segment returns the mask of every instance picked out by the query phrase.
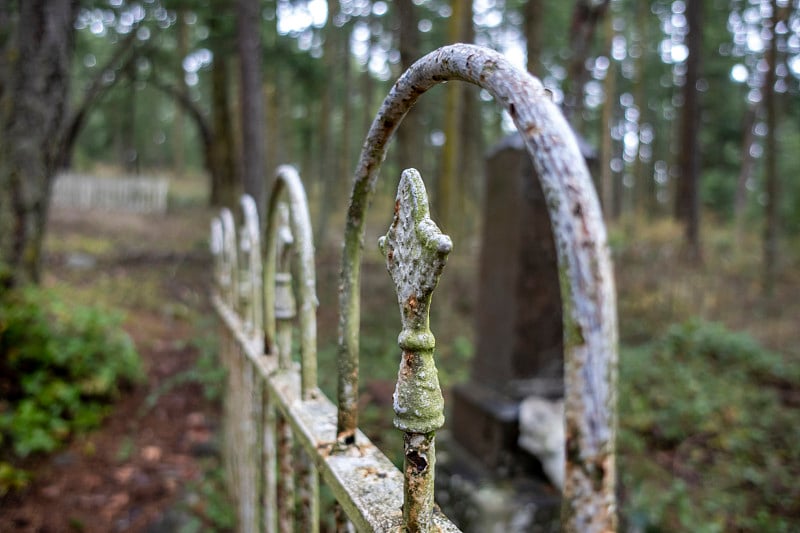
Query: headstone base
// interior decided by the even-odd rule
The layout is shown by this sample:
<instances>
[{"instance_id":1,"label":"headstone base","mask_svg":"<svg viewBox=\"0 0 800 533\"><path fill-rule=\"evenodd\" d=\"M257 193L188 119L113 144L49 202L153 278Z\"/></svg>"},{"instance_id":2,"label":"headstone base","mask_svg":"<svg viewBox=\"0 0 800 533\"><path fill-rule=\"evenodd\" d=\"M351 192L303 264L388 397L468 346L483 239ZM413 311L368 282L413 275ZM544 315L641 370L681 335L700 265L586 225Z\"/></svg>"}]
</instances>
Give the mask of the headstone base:
<instances>
[{"instance_id":1,"label":"headstone base","mask_svg":"<svg viewBox=\"0 0 800 533\"><path fill-rule=\"evenodd\" d=\"M471 454L462 447L445 431L439 431L437 435L436 499L445 514L465 533L553 533L560 531L560 512L561 500L560 493L550 484L535 477L522 475L502 477L487 469Z\"/></svg>"}]
</instances>

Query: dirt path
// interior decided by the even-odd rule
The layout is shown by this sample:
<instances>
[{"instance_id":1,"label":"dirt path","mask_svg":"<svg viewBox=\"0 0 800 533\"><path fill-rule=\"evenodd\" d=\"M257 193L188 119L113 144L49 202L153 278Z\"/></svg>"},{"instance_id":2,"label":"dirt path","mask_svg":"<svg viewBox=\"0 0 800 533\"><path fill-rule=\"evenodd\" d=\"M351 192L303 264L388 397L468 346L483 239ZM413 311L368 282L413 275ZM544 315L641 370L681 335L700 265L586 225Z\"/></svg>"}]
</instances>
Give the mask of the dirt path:
<instances>
[{"instance_id":1,"label":"dirt path","mask_svg":"<svg viewBox=\"0 0 800 533\"><path fill-rule=\"evenodd\" d=\"M101 428L73 440L66 448L48 457L31 458L28 462L35 478L27 490L0 502L0 531L49 532L174 531L205 531L223 529L227 516L223 505L217 452L218 402L208 398L218 385L218 369L211 360L213 324L207 299L210 265L205 245L209 214L199 209L162 216L54 212L47 242L47 275L45 284L65 293L70 300L125 310L125 328L134 340L147 372L147 380L119 399Z\"/></svg>"}]
</instances>

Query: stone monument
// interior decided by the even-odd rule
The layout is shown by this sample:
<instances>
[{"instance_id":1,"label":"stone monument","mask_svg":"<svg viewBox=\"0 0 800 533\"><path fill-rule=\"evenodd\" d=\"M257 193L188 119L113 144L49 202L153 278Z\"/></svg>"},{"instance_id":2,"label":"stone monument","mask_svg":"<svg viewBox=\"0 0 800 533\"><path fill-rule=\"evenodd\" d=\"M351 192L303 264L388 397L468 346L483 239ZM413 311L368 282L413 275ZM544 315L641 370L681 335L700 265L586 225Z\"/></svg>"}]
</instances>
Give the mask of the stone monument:
<instances>
[{"instance_id":1,"label":"stone monument","mask_svg":"<svg viewBox=\"0 0 800 533\"><path fill-rule=\"evenodd\" d=\"M529 157L518 133L506 137L488 154L486 169L486 189L475 317L476 347L469 381L454 388L447 426L449 431L440 480L443 509L467 531L558 531L563 461L563 327L557 255L545 198ZM521 405L524 420L539 425L520 433Z\"/></svg>"}]
</instances>

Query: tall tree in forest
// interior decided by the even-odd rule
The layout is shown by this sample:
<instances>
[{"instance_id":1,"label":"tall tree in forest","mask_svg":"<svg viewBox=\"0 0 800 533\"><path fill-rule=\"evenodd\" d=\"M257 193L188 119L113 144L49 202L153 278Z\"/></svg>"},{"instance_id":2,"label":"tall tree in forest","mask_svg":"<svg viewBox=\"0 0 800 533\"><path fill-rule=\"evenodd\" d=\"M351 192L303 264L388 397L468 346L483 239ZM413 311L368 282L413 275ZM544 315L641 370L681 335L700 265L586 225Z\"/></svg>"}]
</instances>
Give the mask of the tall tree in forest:
<instances>
[{"instance_id":1,"label":"tall tree in forest","mask_svg":"<svg viewBox=\"0 0 800 533\"><path fill-rule=\"evenodd\" d=\"M650 14L648 2L637 2L634 27L635 33L635 40L633 45L636 49L635 64L635 74L633 82L633 96L637 111L637 128L638 144L633 165L634 188L632 202L632 207L639 212L652 213L650 200L655 198L652 192L653 174L645 163L646 158L644 154L646 144L643 134L644 127L647 123L650 113L648 103L648 95L646 89L646 67L649 59L646 55L648 40L648 18Z\"/></svg>"},{"instance_id":2,"label":"tall tree in forest","mask_svg":"<svg viewBox=\"0 0 800 533\"><path fill-rule=\"evenodd\" d=\"M266 61L264 76L265 124L266 137L269 141L266 145L267 176L271 173L276 166L286 160L286 147L282 128L284 112L282 102L284 96L281 85L282 71L280 63L269 58L280 54L279 45L277 6L277 0L270 0L267 5L270 14L265 27L264 40Z\"/></svg>"},{"instance_id":3,"label":"tall tree in forest","mask_svg":"<svg viewBox=\"0 0 800 533\"><path fill-rule=\"evenodd\" d=\"M472 216L480 202L484 188L485 144L483 136L483 125L481 120L479 90L470 84L462 83L457 84L462 93L461 117L461 137L462 153L457 171L463 184L459 189L456 207L457 212L462 213L460 220L464 231L468 234L475 231L476 217ZM473 22L472 0L470 1L466 12L463 15L461 41L473 44L475 40L475 28Z\"/></svg>"},{"instance_id":4,"label":"tall tree in forest","mask_svg":"<svg viewBox=\"0 0 800 533\"><path fill-rule=\"evenodd\" d=\"M776 132L778 124L777 109L777 97L775 88L777 77L778 36L776 31L780 20L780 13L777 0L771 0L772 15L770 31L771 36L769 46L766 51L766 58L767 68L764 78L762 92L766 114L767 134L765 141L765 188L766 196L765 217L763 241L763 286L766 294L771 295L774 289L776 259L777 253L778 225L778 206L779 188L777 168L777 137Z\"/></svg>"},{"instance_id":5,"label":"tall tree in forest","mask_svg":"<svg viewBox=\"0 0 800 533\"><path fill-rule=\"evenodd\" d=\"M269 178L265 173L264 107L262 95L262 55L260 31L261 12L259 0L237 0L236 5L237 35L237 44L240 68L240 99L242 138L242 176L244 191L255 199L260 212L263 211L265 199L265 183Z\"/></svg>"},{"instance_id":6,"label":"tall tree in forest","mask_svg":"<svg viewBox=\"0 0 800 533\"><path fill-rule=\"evenodd\" d=\"M239 174L240 170L237 165L236 148L232 129L233 125L229 82L231 69L224 41L219 35L212 42L214 55L211 76L212 107L211 105L213 137L210 163L211 183L210 203L214 205L233 206L236 201L236 178ZM219 23L216 18L212 16L211 29L216 28Z\"/></svg>"},{"instance_id":7,"label":"tall tree in forest","mask_svg":"<svg viewBox=\"0 0 800 533\"><path fill-rule=\"evenodd\" d=\"M324 75L328 81L322 88L320 107L318 134L320 146L317 162L316 174L319 180L318 184L326 195L332 192L339 181L335 146L336 138L332 133L332 118L337 96L336 77L337 62L340 58L339 53L339 45L340 33L333 23L340 12L339 0L329 0L327 15L323 33L323 53ZM317 220L315 226L315 242L324 243L326 236L331 212L334 207L332 201L326 197L320 204Z\"/></svg>"},{"instance_id":8,"label":"tall tree in forest","mask_svg":"<svg viewBox=\"0 0 800 533\"><path fill-rule=\"evenodd\" d=\"M407 70L415 61L421 57L417 9L412 0L396 0L394 4L397 11L397 38L402 70ZM397 131L398 160L403 168L416 165L422 151L421 141L423 137L420 132L424 131L421 123L419 109L421 102L410 110L402 125Z\"/></svg>"},{"instance_id":9,"label":"tall tree in forest","mask_svg":"<svg viewBox=\"0 0 800 533\"><path fill-rule=\"evenodd\" d=\"M461 203L457 197L462 191L456 188L456 177L460 170L461 156L461 149L463 145L463 109L465 96L462 83L450 83L446 85L445 114L445 141L442 157L442 168L439 178L436 199L438 215L442 228L451 234L460 235L463 228L457 226L455 213L457 206ZM470 33L469 25L471 25L473 6L472 0L450 2L452 10L450 16L448 32L450 43L467 41Z\"/></svg>"},{"instance_id":10,"label":"tall tree in forest","mask_svg":"<svg viewBox=\"0 0 800 533\"><path fill-rule=\"evenodd\" d=\"M41 270L41 254L53 176L56 168L67 116L70 65L73 47L73 25L78 5L71 0L27 0L18 3L2 0L0 4L0 270L0 289L29 282L38 282Z\"/></svg>"},{"instance_id":11,"label":"tall tree in forest","mask_svg":"<svg viewBox=\"0 0 800 533\"><path fill-rule=\"evenodd\" d=\"M138 174L138 155L136 139L136 118L137 96L138 90L136 80L137 69L135 63L131 62L127 64L123 73L127 81L125 97L125 104L122 108L120 118L121 122L119 128L117 128L119 158L125 171L129 174Z\"/></svg>"},{"instance_id":12,"label":"tall tree in forest","mask_svg":"<svg viewBox=\"0 0 800 533\"><path fill-rule=\"evenodd\" d=\"M176 106L172 127L173 165L173 169L178 176L181 176L185 170L186 159L185 138L184 134L185 124L184 115L181 106ZM176 80L177 88L186 94L187 90L185 80L185 75L182 62L188 53L188 26L186 22L187 13L185 9L179 9L176 14L177 46L178 55Z\"/></svg>"},{"instance_id":13,"label":"tall tree in forest","mask_svg":"<svg viewBox=\"0 0 800 533\"><path fill-rule=\"evenodd\" d=\"M608 66L606 70L603 89L605 97L602 110L600 124L600 147L599 158L600 170L599 185L602 209L606 221L614 217L614 176L611 165L613 142L611 133L617 101L616 94L616 81L617 71L616 64L612 57L612 44L614 35L613 22L613 16L609 12L604 25L605 38L604 43L604 50L608 55Z\"/></svg>"},{"instance_id":14,"label":"tall tree in forest","mask_svg":"<svg viewBox=\"0 0 800 533\"><path fill-rule=\"evenodd\" d=\"M701 0L687 0L686 5L686 15L688 30L686 37L686 45L688 49L688 56L686 60L686 71L682 90L683 100L681 111L681 118L679 163L680 173L678 179L675 201L675 216L684 226L688 258L693 261L701 261L699 229L700 220L699 169L700 152L699 141L700 112L698 84L700 77L700 55L702 51Z\"/></svg>"},{"instance_id":15,"label":"tall tree in forest","mask_svg":"<svg viewBox=\"0 0 800 533\"><path fill-rule=\"evenodd\" d=\"M570 58L567 70L569 85L564 102L564 113L574 127L578 127L582 120L583 96L588 74L585 64L590 52L596 30L599 23L607 10L610 0L576 0L573 11L570 29Z\"/></svg>"},{"instance_id":16,"label":"tall tree in forest","mask_svg":"<svg viewBox=\"0 0 800 533\"><path fill-rule=\"evenodd\" d=\"M526 67L528 71L536 76L541 78L544 74L541 62L541 58L543 41L544 3L542 0L527 0L524 7L523 18L524 16L524 30L526 41Z\"/></svg>"}]
</instances>

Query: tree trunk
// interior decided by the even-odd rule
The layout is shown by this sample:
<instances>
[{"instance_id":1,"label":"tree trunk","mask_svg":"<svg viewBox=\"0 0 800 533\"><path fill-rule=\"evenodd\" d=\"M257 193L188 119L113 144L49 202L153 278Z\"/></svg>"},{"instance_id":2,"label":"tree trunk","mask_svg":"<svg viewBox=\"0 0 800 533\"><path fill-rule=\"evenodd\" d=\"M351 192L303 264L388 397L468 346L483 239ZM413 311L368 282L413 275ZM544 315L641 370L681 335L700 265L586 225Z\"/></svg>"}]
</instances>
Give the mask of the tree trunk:
<instances>
[{"instance_id":1,"label":"tree trunk","mask_svg":"<svg viewBox=\"0 0 800 533\"><path fill-rule=\"evenodd\" d=\"M172 126L172 152L173 158L172 162L174 171L177 176L182 176L185 171L186 158L185 141L185 123L183 110L181 105L175 105L175 113ZM176 66L176 79L178 90L185 92L187 91L185 80L185 72L183 68L183 59L188 53L188 28L185 20L186 12L186 8L178 9L176 22L177 30L177 41L178 63Z\"/></svg>"},{"instance_id":2,"label":"tree trunk","mask_svg":"<svg viewBox=\"0 0 800 533\"><path fill-rule=\"evenodd\" d=\"M119 156L121 164L126 173L130 175L137 174L139 157L137 148L136 137L136 105L137 101L136 76L136 66L132 63L128 63L125 74L128 81L125 95L127 100L122 110L122 124L119 130Z\"/></svg>"},{"instance_id":3,"label":"tree trunk","mask_svg":"<svg viewBox=\"0 0 800 533\"><path fill-rule=\"evenodd\" d=\"M421 56L419 38L417 9L412 0L396 0L394 4L397 10L398 18L398 46L400 54L402 71L406 71ZM403 124L397 131L397 145L398 157L400 164L403 169L411 167L420 168L421 163L423 134L424 128L422 124L420 109L411 109Z\"/></svg>"},{"instance_id":4,"label":"tree trunk","mask_svg":"<svg viewBox=\"0 0 800 533\"><path fill-rule=\"evenodd\" d=\"M464 235L475 234L479 208L482 204L482 196L485 189L485 147L480 108L479 93L477 89L466 84L456 84L462 92L461 144L463 148L458 172L463 178L464 185L457 195L456 212L461 214L460 221ZM475 39L475 32L472 20L473 16L473 2L469 1L462 16L462 33L460 41L466 43L473 43Z\"/></svg>"},{"instance_id":5,"label":"tree trunk","mask_svg":"<svg viewBox=\"0 0 800 533\"><path fill-rule=\"evenodd\" d=\"M38 282L41 274L41 255L53 177L65 128L68 99L70 63L73 47L73 25L78 5L70 0L28 0L21 2L0 4L0 286L5 288L30 282Z\"/></svg>"},{"instance_id":6,"label":"tree trunk","mask_svg":"<svg viewBox=\"0 0 800 533\"><path fill-rule=\"evenodd\" d=\"M212 170L211 175L212 181L210 199L211 205L232 207L236 204L237 186L237 171L230 105L230 93L228 83L230 68L225 54L216 50L214 54L214 63L212 69L212 101L213 145L211 157Z\"/></svg>"},{"instance_id":7,"label":"tree trunk","mask_svg":"<svg viewBox=\"0 0 800 533\"><path fill-rule=\"evenodd\" d=\"M636 60L636 71L634 83L634 101L639 110L638 123L638 129L639 143L633 169L634 187L631 206L636 213L647 213L648 193L651 188L648 182L653 180L651 164L646 164L642 155L642 126L646 124L650 114L648 103L648 94L646 88L646 54L648 39L648 18L650 14L650 5L646 2L637 3L635 26L638 30L639 56Z\"/></svg>"},{"instance_id":8,"label":"tree trunk","mask_svg":"<svg viewBox=\"0 0 800 533\"><path fill-rule=\"evenodd\" d=\"M326 195L330 192L332 183L337 183L337 167L335 154L336 136L332 134L331 120L335 107L337 88L337 68L339 33L333 22L340 9L339 0L329 0L327 19L324 29L323 60L325 75L328 82L322 90L318 136L320 140L317 173L318 180L316 184L319 200L318 217L315 226L315 242L320 246L325 243L332 206Z\"/></svg>"},{"instance_id":9,"label":"tree trunk","mask_svg":"<svg viewBox=\"0 0 800 533\"><path fill-rule=\"evenodd\" d=\"M754 126L756 119L758 106L753 105L749 105L745 114L742 125L741 165L737 183L734 205L734 217L738 233L741 230L747 205L747 182L752 175L756 160L751 153L751 149L755 140Z\"/></svg>"},{"instance_id":10,"label":"tree trunk","mask_svg":"<svg viewBox=\"0 0 800 533\"><path fill-rule=\"evenodd\" d=\"M281 72L276 62L269 62L266 67L263 91L264 96L266 135L270 142L266 143L265 165L267 176L271 178L278 165L286 161L286 146L284 136L282 132L283 118L281 99L283 93L281 85ZM265 42L267 49L277 53L278 47L278 31L277 26L278 18L276 14L266 25ZM272 0L267 6L273 13L276 9L276 1Z\"/></svg>"},{"instance_id":11,"label":"tree trunk","mask_svg":"<svg viewBox=\"0 0 800 533\"><path fill-rule=\"evenodd\" d=\"M461 193L455 185L460 168L462 156L464 89L460 84L453 83L446 86L445 114L445 142L442 155L442 169L438 184L436 199L438 213L437 217L443 230L456 238L462 234L462 228L458 226L456 214L458 206L462 203L458 197ZM448 30L450 41L454 43L461 42L467 33L467 17L471 22L472 6L472 0L452 2L452 11L450 18Z\"/></svg>"},{"instance_id":12,"label":"tree trunk","mask_svg":"<svg viewBox=\"0 0 800 533\"><path fill-rule=\"evenodd\" d=\"M778 215L779 186L777 168L777 128L778 124L777 105L777 98L775 89L778 46L778 37L775 31L780 18L777 0L772 0L772 22L770 44L766 54L768 68L764 78L763 94L768 132L765 141L765 189L767 201L765 208L765 219L763 239L763 285L766 295L771 296L774 290L777 250L778 230L779 223Z\"/></svg>"},{"instance_id":13,"label":"tree trunk","mask_svg":"<svg viewBox=\"0 0 800 533\"><path fill-rule=\"evenodd\" d=\"M613 38L613 28L612 17L608 17L604 26L605 34L605 50L609 58L609 64L604 82L605 101L603 105L601 117L600 170L600 181L601 201L604 217L607 221L613 218L614 211L613 207L614 189L614 174L611 167L611 161L613 153L613 140L611 136L612 123L617 100L616 95L616 66L611 56L611 50Z\"/></svg>"},{"instance_id":14,"label":"tree trunk","mask_svg":"<svg viewBox=\"0 0 800 533\"><path fill-rule=\"evenodd\" d=\"M263 213L267 183L270 178L265 172L264 163L265 159L264 114L261 81L262 52L261 48L260 29L261 13L259 0L236 0L237 28L237 45L240 64L240 90L242 133L242 179L244 191L253 197L258 207L259 213Z\"/></svg>"},{"instance_id":15,"label":"tree trunk","mask_svg":"<svg viewBox=\"0 0 800 533\"><path fill-rule=\"evenodd\" d=\"M570 33L570 44L571 56L568 67L569 90L565 96L564 107L565 115L576 130L582 121L583 99L583 94L588 74L585 64L587 59L598 23L606 11L610 0L595 1L585 0L576 0L573 12Z\"/></svg>"},{"instance_id":16,"label":"tree trunk","mask_svg":"<svg viewBox=\"0 0 800 533\"><path fill-rule=\"evenodd\" d=\"M340 144L338 152L338 166L337 179L331 183L332 187L326 197L338 209L344 210L346 205L343 201L343 196L347 197L346 186L349 182L348 178L352 171L354 159L351 153L352 119L352 109L350 96L352 89L352 75L349 24L341 28L344 34L340 42L340 62L343 79L343 89L341 93L342 119L340 135Z\"/></svg>"},{"instance_id":17,"label":"tree trunk","mask_svg":"<svg viewBox=\"0 0 800 533\"><path fill-rule=\"evenodd\" d=\"M524 9L524 23L526 43L527 59L527 70L531 73L541 78L544 74L544 70L541 63L543 18L544 16L544 2L541 0L527 0Z\"/></svg>"},{"instance_id":18,"label":"tree trunk","mask_svg":"<svg viewBox=\"0 0 800 533\"><path fill-rule=\"evenodd\" d=\"M697 84L699 79L700 57L702 42L701 14L702 4L701 0L687 0L686 13L688 25L688 33L686 38L689 54L687 58L685 79L683 89L683 105L681 111L681 140L679 160L680 168L675 208L675 217L684 224L688 258L692 261L700 261L701 255L699 234L700 212L699 189L699 164L700 154L699 137L700 111Z\"/></svg>"}]
</instances>

